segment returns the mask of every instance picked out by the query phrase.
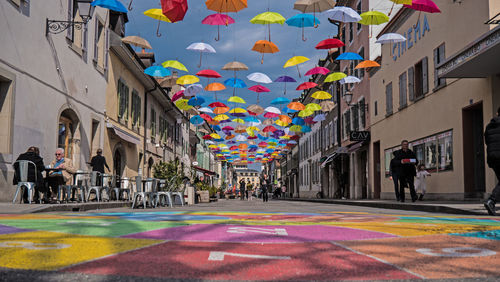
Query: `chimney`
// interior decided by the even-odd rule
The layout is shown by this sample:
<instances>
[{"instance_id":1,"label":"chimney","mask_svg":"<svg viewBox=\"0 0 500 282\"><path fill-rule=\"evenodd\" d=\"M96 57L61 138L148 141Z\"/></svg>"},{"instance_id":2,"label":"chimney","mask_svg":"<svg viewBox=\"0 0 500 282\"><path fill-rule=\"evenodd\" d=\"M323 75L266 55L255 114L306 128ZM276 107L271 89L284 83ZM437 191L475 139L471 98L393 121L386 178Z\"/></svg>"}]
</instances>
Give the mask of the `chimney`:
<instances>
[{"instance_id":1,"label":"chimney","mask_svg":"<svg viewBox=\"0 0 500 282\"><path fill-rule=\"evenodd\" d=\"M155 62L155 59L154 52L144 52L144 50L141 52L136 52L137 56L141 59L142 63L147 67L148 67L152 66Z\"/></svg>"}]
</instances>

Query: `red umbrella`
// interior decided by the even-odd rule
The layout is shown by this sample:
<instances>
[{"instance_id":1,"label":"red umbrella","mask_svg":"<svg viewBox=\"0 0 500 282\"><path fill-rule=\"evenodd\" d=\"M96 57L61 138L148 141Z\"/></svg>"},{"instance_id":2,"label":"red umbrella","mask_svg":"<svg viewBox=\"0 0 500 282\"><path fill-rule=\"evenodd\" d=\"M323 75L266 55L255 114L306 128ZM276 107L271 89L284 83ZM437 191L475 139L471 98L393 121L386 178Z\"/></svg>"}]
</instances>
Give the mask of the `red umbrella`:
<instances>
[{"instance_id":1,"label":"red umbrella","mask_svg":"<svg viewBox=\"0 0 500 282\"><path fill-rule=\"evenodd\" d=\"M255 136L250 136L246 139L254 140L252 139L256 139L259 137Z\"/></svg>"},{"instance_id":2,"label":"red umbrella","mask_svg":"<svg viewBox=\"0 0 500 282\"><path fill-rule=\"evenodd\" d=\"M212 121L212 118L207 114L200 114L200 118L201 116L204 120L208 121Z\"/></svg>"},{"instance_id":3,"label":"red umbrella","mask_svg":"<svg viewBox=\"0 0 500 282\"><path fill-rule=\"evenodd\" d=\"M339 48L345 45L344 44L342 41L332 38L334 39L329 39L323 40L316 45L315 48L318 49L326 49Z\"/></svg>"},{"instance_id":4,"label":"red umbrella","mask_svg":"<svg viewBox=\"0 0 500 282\"><path fill-rule=\"evenodd\" d=\"M248 114L254 116L256 116L260 114L250 111L247 110Z\"/></svg>"},{"instance_id":5,"label":"red umbrella","mask_svg":"<svg viewBox=\"0 0 500 282\"><path fill-rule=\"evenodd\" d=\"M269 112L268 112L264 114L264 117L267 118L275 118L279 116L280 115L275 113Z\"/></svg>"},{"instance_id":6,"label":"red umbrella","mask_svg":"<svg viewBox=\"0 0 500 282\"><path fill-rule=\"evenodd\" d=\"M188 5L187 0L161 0L162 12L172 23L179 21L182 21L188 9Z\"/></svg>"},{"instance_id":7,"label":"red umbrella","mask_svg":"<svg viewBox=\"0 0 500 282\"><path fill-rule=\"evenodd\" d=\"M325 75L331 71L327 68L323 67L315 67L307 71L305 75L309 75L320 74Z\"/></svg>"},{"instance_id":8,"label":"red umbrella","mask_svg":"<svg viewBox=\"0 0 500 282\"><path fill-rule=\"evenodd\" d=\"M216 13L217 14L212 14L206 17L202 20L202 24L215 25L217 25L218 31L217 39L216 37L215 40L218 41L220 40L219 26L222 25L229 26L227 25L235 23L234 19L229 16L224 14Z\"/></svg>"},{"instance_id":9,"label":"red umbrella","mask_svg":"<svg viewBox=\"0 0 500 282\"><path fill-rule=\"evenodd\" d=\"M232 146L228 149L232 151L233 151L239 148L237 147L239 146Z\"/></svg>"},{"instance_id":10,"label":"red umbrella","mask_svg":"<svg viewBox=\"0 0 500 282\"><path fill-rule=\"evenodd\" d=\"M171 100L173 101L171 102L174 102L180 98L184 96L184 90L181 90L174 94Z\"/></svg>"},{"instance_id":11,"label":"red umbrella","mask_svg":"<svg viewBox=\"0 0 500 282\"><path fill-rule=\"evenodd\" d=\"M208 140L213 139L213 137L209 135L205 135L202 137L204 140Z\"/></svg>"},{"instance_id":12,"label":"red umbrella","mask_svg":"<svg viewBox=\"0 0 500 282\"><path fill-rule=\"evenodd\" d=\"M234 129L234 128L230 126L226 126L222 128L222 130L227 131L235 130Z\"/></svg>"},{"instance_id":13,"label":"red umbrella","mask_svg":"<svg viewBox=\"0 0 500 282\"><path fill-rule=\"evenodd\" d=\"M319 85L313 82L305 82L301 84L295 89L298 90L303 90L313 88Z\"/></svg>"},{"instance_id":14,"label":"red umbrella","mask_svg":"<svg viewBox=\"0 0 500 282\"><path fill-rule=\"evenodd\" d=\"M263 132L273 132L277 130L274 126L268 125L270 126L266 126L263 130Z\"/></svg>"},{"instance_id":15,"label":"red umbrella","mask_svg":"<svg viewBox=\"0 0 500 282\"><path fill-rule=\"evenodd\" d=\"M220 102L214 102L208 105L208 106L213 108L218 107L227 107L226 105Z\"/></svg>"},{"instance_id":16,"label":"red umbrella","mask_svg":"<svg viewBox=\"0 0 500 282\"><path fill-rule=\"evenodd\" d=\"M248 88L248 89L255 92L259 93L266 92L270 92L270 90L264 86L259 85L255 85Z\"/></svg>"},{"instance_id":17,"label":"red umbrella","mask_svg":"<svg viewBox=\"0 0 500 282\"><path fill-rule=\"evenodd\" d=\"M411 5L409 5L405 4L404 7L419 11L421 11L431 13L441 13L440 9L438 7L433 1L429 0L413 0Z\"/></svg>"},{"instance_id":18,"label":"red umbrella","mask_svg":"<svg viewBox=\"0 0 500 282\"><path fill-rule=\"evenodd\" d=\"M313 124L317 123L313 120L313 117L309 116L311 117L304 118L304 122L307 124Z\"/></svg>"},{"instance_id":19,"label":"red umbrella","mask_svg":"<svg viewBox=\"0 0 500 282\"><path fill-rule=\"evenodd\" d=\"M300 139L300 136L296 135L294 135L290 137L290 140L296 140Z\"/></svg>"},{"instance_id":20,"label":"red umbrella","mask_svg":"<svg viewBox=\"0 0 500 282\"><path fill-rule=\"evenodd\" d=\"M202 70L195 74L198 76L210 78L219 78L222 76L219 73L213 70L207 69L203 69L205 70Z\"/></svg>"}]
</instances>

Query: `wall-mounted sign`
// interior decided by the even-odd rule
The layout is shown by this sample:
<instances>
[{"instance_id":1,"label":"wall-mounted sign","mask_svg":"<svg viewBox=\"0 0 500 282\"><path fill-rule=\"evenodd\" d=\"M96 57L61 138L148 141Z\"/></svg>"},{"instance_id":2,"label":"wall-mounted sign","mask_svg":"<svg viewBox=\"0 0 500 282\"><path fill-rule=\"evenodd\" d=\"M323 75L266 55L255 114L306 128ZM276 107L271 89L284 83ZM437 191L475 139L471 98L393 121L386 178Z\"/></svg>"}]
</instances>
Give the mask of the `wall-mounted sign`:
<instances>
[{"instance_id":1,"label":"wall-mounted sign","mask_svg":"<svg viewBox=\"0 0 500 282\"><path fill-rule=\"evenodd\" d=\"M397 43L392 45L392 49L391 52L393 56L393 60L395 61L401 56L408 50L412 48L414 44L415 44L423 37L424 37L427 31L430 31L430 26L426 15L424 15L423 21L421 25L420 16L416 24L412 25L408 30L403 33L403 36L407 39L406 41Z\"/></svg>"},{"instance_id":2,"label":"wall-mounted sign","mask_svg":"<svg viewBox=\"0 0 500 282\"><path fill-rule=\"evenodd\" d=\"M370 132L368 131L351 131L350 134L350 141L366 141L370 140Z\"/></svg>"}]
</instances>

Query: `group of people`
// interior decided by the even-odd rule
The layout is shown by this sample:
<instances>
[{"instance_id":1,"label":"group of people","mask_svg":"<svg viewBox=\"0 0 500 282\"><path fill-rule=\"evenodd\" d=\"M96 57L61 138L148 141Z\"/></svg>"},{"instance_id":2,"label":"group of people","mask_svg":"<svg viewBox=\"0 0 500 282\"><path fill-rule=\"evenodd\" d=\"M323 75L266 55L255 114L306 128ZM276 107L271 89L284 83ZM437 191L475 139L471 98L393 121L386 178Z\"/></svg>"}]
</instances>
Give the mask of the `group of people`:
<instances>
[{"instance_id":1,"label":"group of people","mask_svg":"<svg viewBox=\"0 0 500 282\"><path fill-rule=\"evenodd\" d=\"M250 201L253 200L253 196L254 192L258 197L259 195L258 187L249 182L247 184L243 178L239 181L239 186L240 200L244 200L245 198ZM268 202L268 193L271 189L271 184L269 179L267 175L262 175L264 176L260 178L260 193L264 202Z\"/></svg>"},{"instance_id":2,"label":"group of people","mask_svg":"<svg viewBox=\"0 0 500 282\"><path fill-rule=\"evenodd\" d=\"M19 173L19 165L17 161L25 160L30 161L35 165L28 165L27 182L33 182L35 185L33 196L33 201L36 202L52 203L56 201L56 197L58 193L58 187L61 185L71 185L73 180L73 175L78 170L74 167L71 158L65 157L65 150L62 148L57 148L55 152L55 159L47 166L44 165L44 161L40 154L39 148L35 146L30 146L26 152L19 155L14 164L14 168L15 172L12 184L16 185L21 181ZM97 149L97 155L93 157L90 163L93 171L98 171L104 174L104 167L109 168L104 157L101 149ZM23 202L28 203L28 193L23 193ZM45 178L41 173L45 171ZM44 195L40 200L40 193Z\"/></svg>"}]
</instances>

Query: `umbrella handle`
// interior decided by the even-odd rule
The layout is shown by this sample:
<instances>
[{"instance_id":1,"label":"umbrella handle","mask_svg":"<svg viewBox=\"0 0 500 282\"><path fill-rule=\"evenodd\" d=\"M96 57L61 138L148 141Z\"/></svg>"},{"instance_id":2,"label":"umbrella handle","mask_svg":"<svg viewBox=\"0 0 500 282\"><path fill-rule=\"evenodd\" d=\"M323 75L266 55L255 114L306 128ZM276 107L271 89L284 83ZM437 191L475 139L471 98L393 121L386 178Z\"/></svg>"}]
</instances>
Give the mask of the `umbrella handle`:
<instances>
[{"instance_id":1,"label":"umbrella handle","mask_svg":"<svg viewBox=\"0 0 500 282\"><path fill-rule=\"evenodd\" d=\"M264 60L264 53L262 53L261 64L263 64Z\"/></svg>"},{"instance_id":2,"label":"umbrella handle","mask_svg":"<svg viewBox=\"0 0 500 282\"><path fill-rule=\"evenodd\" d=\"M158 21L157 29L156 34L157 37L161 37L161 33L159 31L160 25L160 21Z\"/></svg>"},{"instance_id":3,"label":"umbrella handle","mask_svg":"<svg viewBox=\"0 0 500 282\"><path fill-rule=\"evenodd\" d=\"M298 65L296 65L296 66L298 73L300 79L302 77L300 73L300 71L298 67Z\"/></svg>"},{"instance_id":4,"label":"umbrella handle","mask_svg":"<svg viewBox=\"0 0 500 282\"><path fill-rule=\"evenodd\" d=\"M132 5L133 0L132 0L129 2L128 9L130 11L132 11L133 10Z\"/></svg>"},{"instance_id":5,"label":"umbrella handle","mask_svg":"<svg viewBox=\"0 0 500 282\"><path fill-rule=\"evenodd\" d=\"M302 41L305 41L303 42L307 41L307 38L305 38L304 33L304 25L302 28Z\"/></svg>"},{"instance_id":6,"label":"umbrella handle","mask_svg":"<svg viewBox=\"0 0 500 282\"><path fill-rule=\"evenodd\" d=\"M200 68L202 63L202 52L200 52L200 62L199 60L198 68Z\"/></svg>"},{"instance_id":7,"label":"umbrella handle","mask_svg":"<svg viewBox=\"0 0 500 282\"><path fill-rule=\"evenodd\" d=\"M220 37L219 24L217 27L217 37L213 40L218 41L220 40Z\"/></svg>"}]
</instances>

